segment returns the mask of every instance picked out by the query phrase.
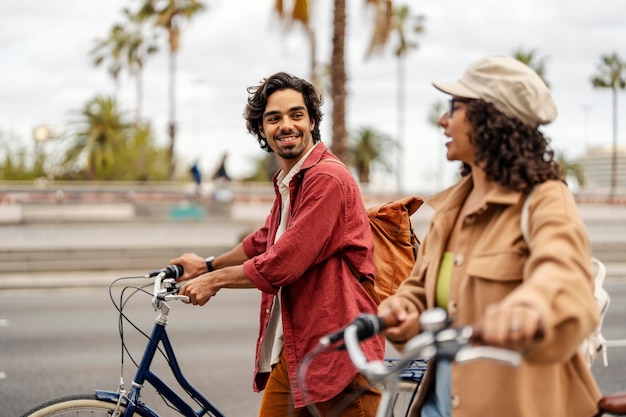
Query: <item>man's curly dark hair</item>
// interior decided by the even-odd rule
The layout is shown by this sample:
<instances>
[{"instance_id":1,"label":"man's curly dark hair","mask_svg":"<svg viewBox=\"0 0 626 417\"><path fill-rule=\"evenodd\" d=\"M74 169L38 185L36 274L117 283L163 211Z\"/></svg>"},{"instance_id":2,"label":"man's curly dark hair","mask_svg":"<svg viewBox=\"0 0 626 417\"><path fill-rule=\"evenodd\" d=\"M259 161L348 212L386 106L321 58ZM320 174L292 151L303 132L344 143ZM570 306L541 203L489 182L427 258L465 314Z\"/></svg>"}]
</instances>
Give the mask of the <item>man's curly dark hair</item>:
<instances>
[{"instance_id":1,"label":"man's curly dark hair","mask_svg":"<svg viewBox=\"0 0 626 417\"><path fill-rule=\"evenodd\" d=\"M564 180L560 167L554 159L554 152L549 146L549 140L537 129L526 125L516 119L508 117L494 107L491 103L479 99L467 101L466 112L466 118L473 128L469 140L476 147L475 163L484 167L487 178L508 188L527 193L536 185L549 180ZM461 176L465 176L471 173L471 167L464 163L461 169Z\"/></svg>"},{"instance_id":2,"label":"man's curly dark hair","mask_svg":"<svg viewBox=\"0 0 626 417\"><path fill-rule=\"evenodd\" d=\"M312 132L313 143L317 143L321 141L321 137L319 129L320 124L323 115L321 109L323 102L322 96L312 84L305 80L284 72L279 72L263 80L260 85L248 87L247 91L250 95L243 114L246 121L246 128L251 134L256 135L258 141L262 149L270 153L274 151L269 146L266 139L260 134L263 116L269 96L278 91L288 89L296 90L302 94L310 118L314 123L314 128Z\"/></svg>"}]
</instances>

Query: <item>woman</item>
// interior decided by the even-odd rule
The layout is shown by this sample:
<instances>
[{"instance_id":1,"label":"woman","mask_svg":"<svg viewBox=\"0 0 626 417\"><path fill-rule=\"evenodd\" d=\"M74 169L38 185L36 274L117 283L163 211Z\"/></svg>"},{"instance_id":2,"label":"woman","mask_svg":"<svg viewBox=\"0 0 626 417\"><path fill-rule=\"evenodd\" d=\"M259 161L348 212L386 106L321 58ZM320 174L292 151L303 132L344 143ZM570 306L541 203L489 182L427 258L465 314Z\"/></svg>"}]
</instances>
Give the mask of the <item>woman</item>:
<instances>
[{"instance_id":1,"label":"woman","mask_svg":"<svg viewBox=\"0 0 626 417\"><path fill-rule=\"evenodd\" d=\"M600 392L578 349L581 342L597 325L599 317L592 291L593 282L588 241L572 195L563 180L547 140L537 127L551 122L558 114L549 89L533 70L511 57L487 57L473 63L457 82L434 83L436 88L452 96L449 110L438 120L448 138L446 158L462 162L461 181L427 200L435 211L411 275L394 294L379 306L379 315L394 314L400 324L382 333L398 347L419 332L418 313L435 306L446 308L455 326L476 325L482 327L484 343L525 353L522 365L515 368L489 360L479 360L462 364L440 361L430 366L412 410L412 416L583 417L595 416ZM527 246L520 228L520 215L525 199L532 190L529 223L530 240ZM537 340L536 333L541 327L543 338Z\"/></svg>"}]
</instances>

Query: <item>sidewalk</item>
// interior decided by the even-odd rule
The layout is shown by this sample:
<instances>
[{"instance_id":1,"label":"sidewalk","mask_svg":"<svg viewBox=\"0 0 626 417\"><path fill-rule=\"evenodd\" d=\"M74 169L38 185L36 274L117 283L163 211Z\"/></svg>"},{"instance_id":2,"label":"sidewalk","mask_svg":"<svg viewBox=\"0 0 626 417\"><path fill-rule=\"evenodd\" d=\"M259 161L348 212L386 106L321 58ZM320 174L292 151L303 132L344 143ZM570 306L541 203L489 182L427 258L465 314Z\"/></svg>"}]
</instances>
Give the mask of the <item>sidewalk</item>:
<instances>
[{"instance_id":1,"label":"sidewalk","mask_svg":"<svg viewBox=\"0 0 626 417\"><path fill-rule=\"evenodd\" d=\"M144 276L149 270L108 270L106 271L84 271L56 272L17 273L8 275L0 274L0 296L16 291L33 290L77 289L98 288L106 288L119 278L126 277L132 278L132 282L137 285L143 285L153 282ZM620 264L607 264L607 282L626 279L626 263ZM125 280L114 285L128 285L131 281Z\"/></svg>"},{"instance_id":2,"label":"sidewalk","mask_svg":"<svg viewBox=\"0 0 626 417\"><path fill-rule=\"evenodd\" d=\"M134 277L133 281L140 286L147 283L152 282L143 276L149 271L144 270L122 271L108 270L110 271L82 271L60 272L39 272L7 274L0 274L0 296L5 292L16 290L29 290L34 289L45 290L79 288L106 288L117 279L123 277ZM129 280L124 282L128 284Z\"/></svg>"},{"instance_id":3,"label":"sidewalk","mask_svg":"<svg viewBox=\"0 0 626 417\"><path fill-rule=\"evenodd\" d=\"M147 272L165 267L169 260L185 252L193 252L203 256L218 254L237 244L242 237L262 223L262 215L251 216L258 208L245 220L231 218L224 216L197 221L161 221L81 223L38 223L0 226L0 234L5 238L0 240L0 290L37 288L90 287L107 287L114 279L124 276L142 276ZM581 207L581 214L587 226L595 256L606 264L608 280L626 278L626 207L588 205ZM424 235L431 212L429 207L423 207L412 217L413 225L419 237Z\"/></svg>"}]
</instances>

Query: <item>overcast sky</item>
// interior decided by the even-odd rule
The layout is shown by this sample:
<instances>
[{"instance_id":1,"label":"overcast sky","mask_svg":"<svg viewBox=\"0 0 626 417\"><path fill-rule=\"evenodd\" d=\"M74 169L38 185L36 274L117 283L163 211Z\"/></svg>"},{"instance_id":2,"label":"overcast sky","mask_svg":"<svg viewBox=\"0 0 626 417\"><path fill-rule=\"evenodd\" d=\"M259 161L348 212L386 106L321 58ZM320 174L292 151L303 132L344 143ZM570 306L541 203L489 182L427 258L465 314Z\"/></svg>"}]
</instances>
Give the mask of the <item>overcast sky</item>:
<instances>
[{"instance_id":1,"label":"overcast sky","mask_svg":"<svg viewBox=\"0 0 626 417\"><path fill-rule=\"evenodd\" d=\"M469 63L485 55L511 55L516 49L535 50L539 57L546 57L546 74L559 109L559 118L544 129L554 148L573 158L581 155L586 146L609 146L612 142L612 111L610 90L593 90L590 82L602 55L615 52L626 59L626 0L471 0L423 0L407 2L414 13L425 14L426 33L419 39L420 47L407 58L404 177L404 190L428 193L451 183L457 165L444 161L445 141L441 132L427 123L428 112L435 101L449 98L431 87L432 80L454 80L460 76ZM273 0L206 0L209 9L184 26L178 63L177 120L179 127L177 151L187 165L198 159L207 176L224 152L228 152L231 176L248 174L253 158L263 155L254 137L247 133L242 116L247 87L279 70L305 77L309 76L308 42L299 30L286 36L272 14ZM0 10L0 132L31 146L33 127L44 123L62 131L88 100L99 94L113 94L113 84L104 67L94 68L88 54L96 38L104 38L113 24L122 20L121 10L124 6L137 7L139 0L2 0ZM371 26L362 0L348 0L347 66L349 95L347 121L349 129L369 126L391 135L397 134L396 63L390 50L380 58L363 61ZM166 44L163 36L161 52L145 64L144 116L152 121L160 143L165 144L168 118ZM320 61L329 62L331 37L332 0L315 0L314 18L317 25ZM134 83L124 74L120 99L131 117L134 104ZM626 140L626 93L619 93L620 144ZM330 146L331 102L327 95L322 126L323 140ZM374 181L378 187L395 187L394 178L376 174Z\"/></svg>"}]
</instances>

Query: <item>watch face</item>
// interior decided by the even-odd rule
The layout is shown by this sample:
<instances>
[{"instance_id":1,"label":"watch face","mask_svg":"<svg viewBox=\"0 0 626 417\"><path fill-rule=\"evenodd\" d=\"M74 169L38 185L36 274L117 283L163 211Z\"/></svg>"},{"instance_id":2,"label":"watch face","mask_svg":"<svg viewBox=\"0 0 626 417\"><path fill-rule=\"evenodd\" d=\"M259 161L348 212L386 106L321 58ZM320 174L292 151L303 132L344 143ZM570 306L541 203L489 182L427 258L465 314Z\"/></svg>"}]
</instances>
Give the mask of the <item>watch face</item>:
<instances>
[{"instance_id":1,"label":"watch face","mask_svg":"<svg viewBox=\"0 0 626 417\"><path fill-rule=\"evenodd\" d=\"M214 271L214 267L213 267L212 263L215 257L213 256L209 256L211 257L207 257L205 260L208 271L210 272Z\"/></svg>"}]
</instances>

